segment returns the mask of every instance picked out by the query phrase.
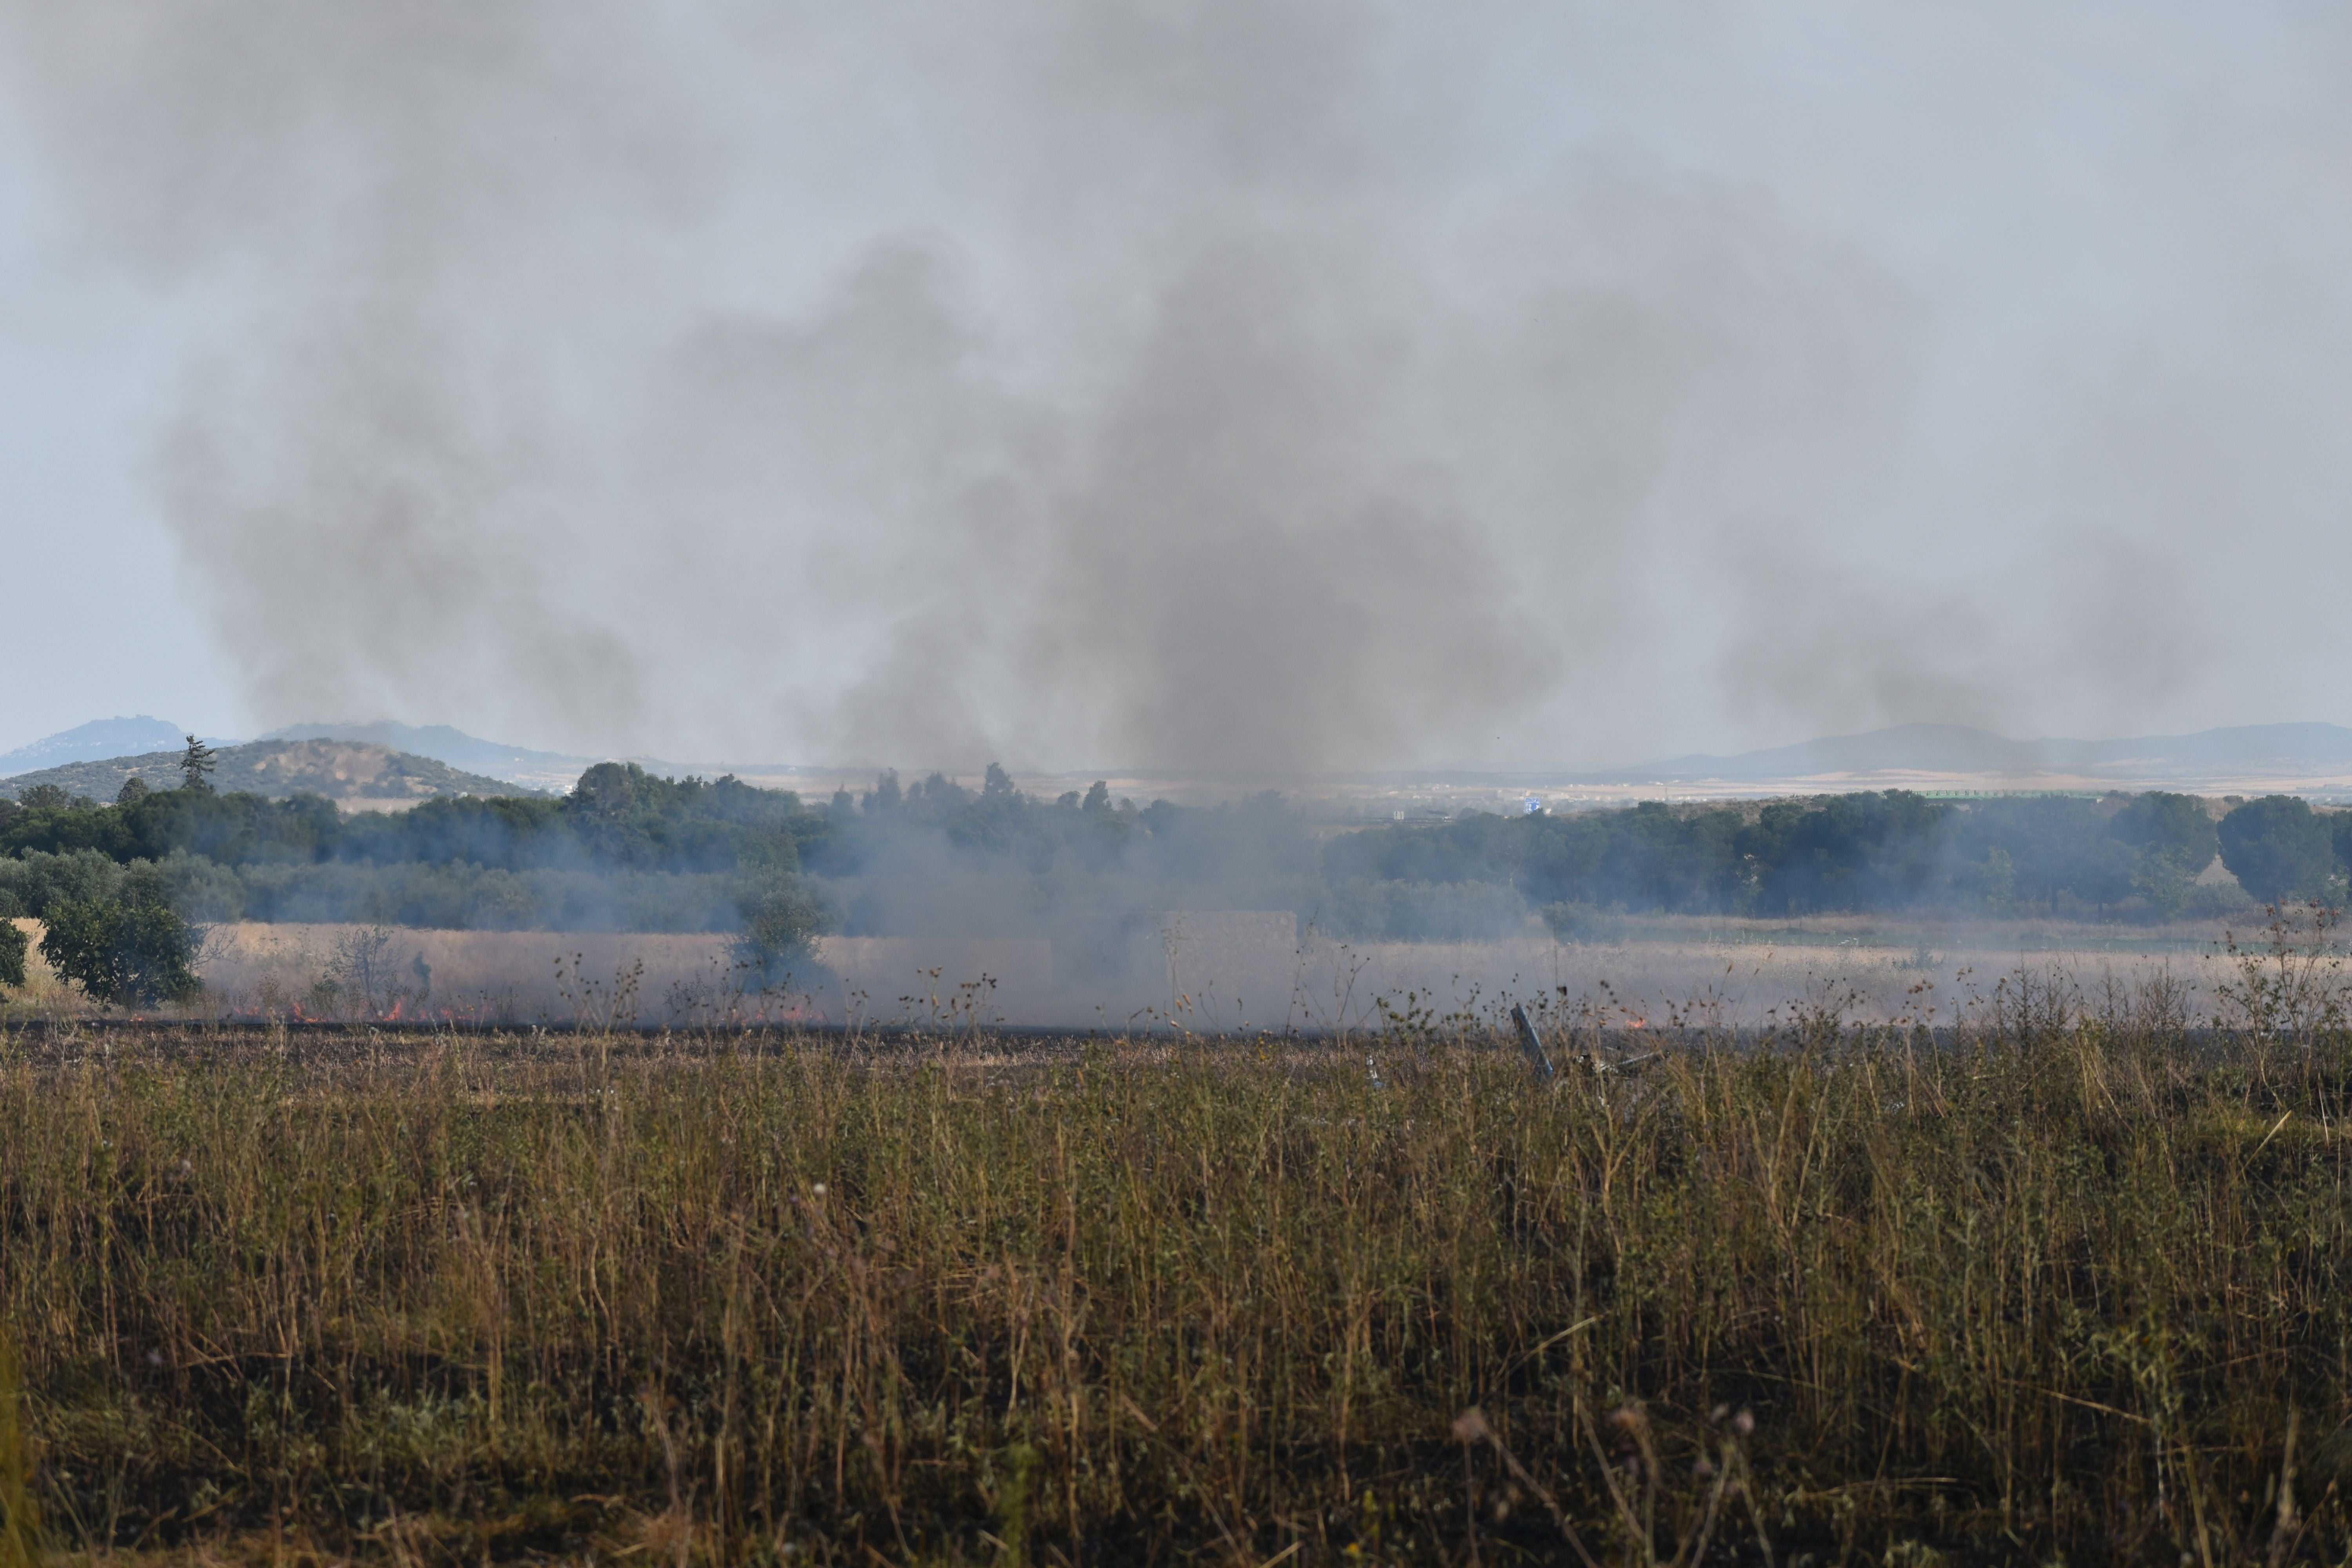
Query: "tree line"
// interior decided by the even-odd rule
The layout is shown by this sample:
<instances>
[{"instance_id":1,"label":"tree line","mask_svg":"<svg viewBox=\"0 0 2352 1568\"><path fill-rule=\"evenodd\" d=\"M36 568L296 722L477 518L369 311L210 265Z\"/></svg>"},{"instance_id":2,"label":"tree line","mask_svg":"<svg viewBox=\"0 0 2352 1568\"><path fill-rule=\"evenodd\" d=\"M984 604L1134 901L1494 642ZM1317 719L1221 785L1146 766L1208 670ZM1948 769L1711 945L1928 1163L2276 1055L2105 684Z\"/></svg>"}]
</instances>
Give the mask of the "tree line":
<instances>
[{"instance_id":1,"label":"tree line","mask_svg":"<svg viewBox=\"0 0 2352 1568\"><path fill-rule=\"evenodd\" d=\"M599 763L562 798L448 798L394 814L341 815L329 800L215 794L192 764L188 788L126 791L110 805L36 790L0 806L0 914L36 915L106 963L156 937L158 908L182 920L352 920L442 927L735 931L760 962L803 953L815 934L1048 934L1080 969L1096 948L1102 963L1169 909L1290 909L1330 935L1363 940L1479 939L1524 931L1537 914L1570 938L1612 912L1788 916L1865 911L2159 920L2219 910L2231 900L2341 899L2352 857L2352 813L2323 813L2291 796L2233 803L2217 818L2202 800L2179 794L1945 801L1901 791L1706 806L1662 805L1559 816L1465 815L1435 825L1388 825L1324 837L1297 807L1271 794L1211 808L1113 799L1106 783L1050 799L1023 792L993 763L976 790L938 773L904 784L894 772L819 805L735 779L659 778L633 764ZM162 960L118 984L133 991L180 983ZM2197 882L2217 854L2246 891ZM0 980L7 974L9 937L0 933Z\"/></svg>"},{"instance_id":2,"label":"tree line","mask_svg":"<svg viewBox=\"0 0 2352 1568\"><path fill-rule=\"evenodd\" d=\"M2298 797L2274 795L2233 805L2217 823L2201 799L2179 794L1938 801L1902 790L1797 800L1685 808L1648 802L1629 809L1557 816L1468 816L1439 826L1380 827L1337 840L1326 855L1329 879L1508 882L1537 905L1777 917L1815 913L1937 909L1960 914L2176 918L2199 896L2197 879L2217 857L2257 901L2341 897L2352 855L2352 813L2320 814Z\"/></svg>"}]
</instances>

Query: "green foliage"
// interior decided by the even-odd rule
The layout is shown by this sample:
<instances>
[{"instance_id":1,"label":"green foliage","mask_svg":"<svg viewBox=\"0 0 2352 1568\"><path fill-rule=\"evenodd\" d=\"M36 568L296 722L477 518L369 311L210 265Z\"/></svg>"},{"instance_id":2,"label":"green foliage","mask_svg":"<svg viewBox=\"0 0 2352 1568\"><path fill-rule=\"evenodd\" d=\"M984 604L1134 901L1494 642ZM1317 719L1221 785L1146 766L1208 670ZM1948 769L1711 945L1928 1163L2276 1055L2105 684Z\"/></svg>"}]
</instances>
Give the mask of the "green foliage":
<instances>
[{"instance_id":1,"label":"green foliage","mask_svg":"<svg viewBox=\"0 0 2352 1568\"><path fill-rule=\"evenodd\" d=\"M1338 884L1360 879L1442 885L1469 881L1507 884L1538 907L1770 915L1933 907L2000 916L2032 910L2087 914L2125 905L2165 918L2185 907L2186 877L2210 859L2210 829L2195 800L2172 795L2142 814L2113 814L2098 800L2068 798L1937 802L1905 791L1741 805L1677 807L1660 803L1558 817L1471 815L1440 826L1378 827L1336 838L1323 855L1326 878Z\"/></svg>"},{"instance_id":2,"label":"green foliage","mask_svg":"<svg viewBox=\"0 0 2352 1568\"><path fill-rule=\"evenodd\" d=\"M2192 878L2185 874L2171 857L2159 853L2146 853L2132 877L2133 889L2160 919L2177 918L2186 908L2195 887Z\"/></svg>"},{"instance_id":3,"label":"green foliage","mask_svg":"<svg viewBox=\"0 0 2352 1568\"><path fill-rule=\"evenodd\" d=\"M795 880L780 875L754 879L739 896L741 933L738 945L739 958L761 976L774 977L789 970L804 979L814 971L814 940L831 924L823 905Z\"/></svg>"},{"instance_id":4,"label":"green foliage","mask_svg":"<svg viewBox=\"0 0 2352 1568\"><path fill-rule=\"evenodd\" d=\"M135 774L125 780L116 796L116 805L123 806L135 805L153 791L145 779Z\"/></svg>"},{"instance_id":5,"label":"green foliage","mask_svg":"<svg viewBox=\"0 0 2352 1568\"><path fill-rule=\"evenodd\" d=\"M103 809L49 792L0 825L0 890L13 881L8 857L94 853L121 864L183 862L173 896L194 919L356 920L481 929L766 930L760 951L792 951L827 921L851 934L962 934L974 927L1117 948L1111 937L1172 908L1289 909L1328 935L1350 940L1477 940L1528 929L1530 911L1720 913L1763 917L1931 908L1963 914L2168 919L2216 912L2240 893L2193 885L2221 837L2195 798L2159 792L2127 801L2072 798L1936 801L1902 790L1715 807L1645 803L1625 810L1528 816L1471 813L1433 826L1384 826L1324 837L1277 795L1204 809L1115 800L1105 782L1048 800L1024 795L1003 767L991 767L975 792L936 773L908 786L887 772L862 796L839 790L822 810L731 777L668 779L616 762L591 767L566 798L440 798L403 813L341 817L331 802L160 790ZM2232 816L2233 867L2267 898L2326 891L2329 868L2352 849L2352 813L2323 817L2276 796ZM2280 830L2257 826L2281 812L2295 819Z\"/></svg>"},{"instance_id":6,"label":"green foliage","mask_svg":"<svg viewBox=\"0 0 2352 1568\"><path fill-rule=\"evenodd\" d=\"M26 966L29 941L26 932L11 920L0 916L0 987L24 987L27 982Z\"/></svg>"},{"instance_id":7,"label":"green foliage","mask_svg":"<svg viewBox=\"0 0 2352 1568\"><path fill-rule=\"evenodd\" d=\"M185 999L202 989L192 966L197 944L196 934L167 904L128 889L131 897L61 902L47 910L41 954L58 973L99 1002L131 1005Z\"/></svg>"},{"instance_id":8,"label":"green foliage","mask_svg":"<svg viewBox=\"0 0 2352 1568\"><path fill-rule=\"evenodd\" d=\"M114 898L121 886L125 868L103 853L90 848L58 853L31 851L12 858L0 858L0 899L11 913L42 919L56 903Z\"/></svg>"},{"instance_id":9,"label":"green foliage","mask_svg":"<svg viewBox=\"0 0 2352 1568\"><path fill-rule=\"evenodd\" d=\"M2109 830L2117 840L2140 849L2186 877L2193 878L2210 865L2219 849L2218 831L2201 799L2174 793L2150 792L2133 798L2114 817Z\"/></svg>"},{"instance_id":10,"label":"green foliage","mask_svg":"<svg viewBox=\"0 0 2352 1568\"><path fill-rule=\"evenodd\" d=\"M68 810L73 806L75 798L63 786L53 784L42 784L26 787L19 796L20 805L28 812L59 812Z\"/></svg>"},{"instance_id":11,"label":"green foliage","mask_svg":"<svg viewBox=\"0 0 2352 1568\"><path fill-rule=\"evenodd\" d=\"M2335 864L2333 835L2328 821L2314 814L2306 802L2295 797L2273 795L2247 803L2230 813L2219 826L2218 839L2224 865L2256 900L2273 904L2323 896Z\"/></svg>"},{"instance_id":12,"label":"green foliage","mask_svg":"<svg viewBox=\"0 0 2352 1568\"><path fill-rule=\"evenodd\" d=\"M660 931L730 931L739 928L739 879L731 874L547 869L509 870L470 864L322 862L318 864L247 866L232 873L237 882L245 918L278 921L352 921L454 930L525 930Z\"/></svg>"}]
</instances>

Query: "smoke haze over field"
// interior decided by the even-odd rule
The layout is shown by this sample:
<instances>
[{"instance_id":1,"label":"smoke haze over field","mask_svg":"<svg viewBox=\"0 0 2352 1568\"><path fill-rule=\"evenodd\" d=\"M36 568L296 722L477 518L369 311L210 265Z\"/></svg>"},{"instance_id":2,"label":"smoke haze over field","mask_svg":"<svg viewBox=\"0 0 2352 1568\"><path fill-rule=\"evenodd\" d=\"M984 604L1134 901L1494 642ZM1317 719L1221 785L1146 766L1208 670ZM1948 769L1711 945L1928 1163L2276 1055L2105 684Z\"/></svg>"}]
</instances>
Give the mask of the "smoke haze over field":
<instances>
[{"instance_id":1,"label":"smoke haze over field","mask_svg":"<svg viewBox=\"0 0 2352 1568\"><path fill-rule=\"evenodd\" d=\"M0 744L137 703L221 731L337 717L444 722L552 748L806 760L1277 771L1486 763L1583 765L1922 721L2094 735L2352 714L2330 669L2267 638L2341 616L2352 337L2352 21L2303 5L2031 7L1345 5L1328 0L1017 0L995 7L562 5L0 4L15 138L0 212L13 289L55 320L0 319L0 384L99 433L9 459L91 521L92 561L121 556L152 510L246 697L234 713L121 687L158 661L205 669L166 568L130 568L134 647ZM147 483L147 510L93 476L110 466ZM107 366L55 395L46 366Z\"/></svg>"}]
</instances>

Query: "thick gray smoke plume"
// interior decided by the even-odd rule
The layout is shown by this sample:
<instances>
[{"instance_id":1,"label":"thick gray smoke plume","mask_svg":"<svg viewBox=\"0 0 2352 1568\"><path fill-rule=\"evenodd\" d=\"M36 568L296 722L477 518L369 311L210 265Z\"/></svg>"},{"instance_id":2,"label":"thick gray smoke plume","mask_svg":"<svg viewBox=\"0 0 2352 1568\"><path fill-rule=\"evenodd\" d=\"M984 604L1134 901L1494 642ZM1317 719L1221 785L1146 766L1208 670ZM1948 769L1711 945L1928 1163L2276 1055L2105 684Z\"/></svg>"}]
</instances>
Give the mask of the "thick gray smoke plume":
<instances>
[{"instance_id":1,"label":"thick gray smoke plume","mask_svg":"<svg viewBox=\"0 0 2352 1568\"><path fill-rule=\"evenodd\" d=\"M1777 27L1703 6L1384 8L1318 0L1017 0L990 7L697 5L88 2L5 6L13 107L92 254L180 297L197 343L156 468L167 509L266 721L377 715L455 722L532 742L684 754L1274 771L1461 760L1570 762L1910 718L2112 730L2136 719L2321 717L2290 680L2286 713L2198 710L2215 595L2260 583L2253 570L2177 564L2221 525L2258 520L2308 550L2298 582L2343 561L2315 526L2343 496L2325 434L2345 395L2308 395L2346 322L2325 260L2345 198L2298 219L2320 241L2292 256L2252 237L2215 269L2199 223L2304 194L2300 171L2264 155L2284 135L2233 65L2299 105L2326 101L2333 24L2251 12L2233 53L2159 7L2124 53L2024 6L1998 22L1791 10ZM2173 200L2147 205L2154 136L2190 102L2210 118L2166 159ZM2142 237L2171 216L2170 246L2102 280L2099 226ZM2213 373L2251 342L2274 374Z\"/></svg>"}]
</instances>

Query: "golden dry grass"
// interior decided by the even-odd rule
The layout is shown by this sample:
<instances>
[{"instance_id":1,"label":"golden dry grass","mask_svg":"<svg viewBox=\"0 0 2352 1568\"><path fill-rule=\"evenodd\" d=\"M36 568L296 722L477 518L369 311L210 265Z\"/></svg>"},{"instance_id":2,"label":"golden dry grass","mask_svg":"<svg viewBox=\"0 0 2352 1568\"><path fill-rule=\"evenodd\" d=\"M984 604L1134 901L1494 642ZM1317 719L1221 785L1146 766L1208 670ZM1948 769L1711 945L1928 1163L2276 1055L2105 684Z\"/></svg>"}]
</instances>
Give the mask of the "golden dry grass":
<instances>
[{"instance_id":1,"label":"golden dry grass","mask_svg":"<svg viewBox=\"0 0 2352 1568\"><path fill-rule=\"evenodd\" d=\"M622 1554L671 1562L1580 1561L2335 1561L2352 1542L2329 1481L2352 1401L2347 1041L2181 1033L2163 1005L2087 1017L2051 1001L1937 1042L1811 1019L1765 1045L1692 1040L1639 1073L1535 1084L1507 1041L1423 1021L1343 1050L1252 1042L1074 1041L988 1051L965 1039L34 1031L0 1043L0 1315L21 1354L34 1487L53 1547L186 1556L359 1555L402 1563ZM2291 1428L2305 1508L2281 1509Z\"/></svg>"}]
</instances>

